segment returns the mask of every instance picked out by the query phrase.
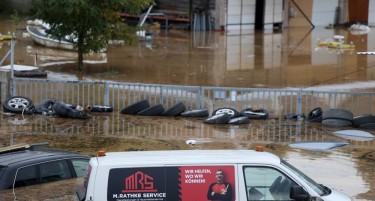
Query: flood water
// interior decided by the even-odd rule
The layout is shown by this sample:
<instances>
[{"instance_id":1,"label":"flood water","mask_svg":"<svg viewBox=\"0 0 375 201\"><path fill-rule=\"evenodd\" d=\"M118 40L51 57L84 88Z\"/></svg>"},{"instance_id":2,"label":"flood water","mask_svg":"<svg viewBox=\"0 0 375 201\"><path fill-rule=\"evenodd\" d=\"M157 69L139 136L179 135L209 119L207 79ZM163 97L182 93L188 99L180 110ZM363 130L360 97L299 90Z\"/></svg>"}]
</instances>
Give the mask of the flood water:
<instances>
[{"instance_id":1,"label":"flood water","mask_svg":"<svg viewBox=\"0 0 375 201\"><path fill-rule=\"evenodd\" d=\"M75 64L66 64L66 60L73 60L76 55L71 52L53 50L32 44L31 37L24 37L25 31L21 25L15 32L18 37L15 55L15 64L35 65L51 72L50 78L75 79L88 79L111 80L125 82L135 82L159 84L211 86L277 88L291 87L308 88L318 87L327 88L334 84L341 84L339 88L343 90L357 88L373 90L373 80L375 76L375 57L371 55L357 55L356 52L375 50L375 32L363 35L354 35L346 29L327 29L323 27L317 27L311 30L307 27L303 28L291 28L280 31L267 30L260 32L250 31L241 33L233 32L226 33L220 32L191 32L180 30L158 31L151 41L142 42L130 46L118 45L110 45L107 52L96 57L90 56L84 72L75 72ZM343 35L347 43L353 42L355 49L332 49L317 46L316 41L321 40L332 39L334 35ZM10 30L14 30L11 21L3 21L0 32L5 33ZM9 49L9 42L3 42L0 51L0 55L4 55Z\"/></svg>"},{"instance_id":2,"label":"flood water","mask_svg":"<svg viewBox=\"0 0 375 201\"><path fill-rule=\"evenodd\" d=\"M0 32L5 33L10 30L14 30L18 37L15 53L15 64L35 65L48 71L48 79L87 80L106 80L160 84L206 86L273 88L303 88L337 90L352 90L373 91L375 87L373 79L375 75L375 55L357 55L356 51L375 51L375 31L365 35L355 35L344 29L327 29L320 27L310 30L306 28L292 28L281 31L266 30L262 32L225 33L219 32L189 32L181 30L160 31L151 41L143 42L129 46L119 45L110 45L105 55L94 55L87 57L86 68L81 72L75 71L75 65L65 63L75 57L69 52L53 50L34 45L29 37L23 37L25 30L21 29L15 30L10 20L1 20ZM333 132L343 128L326 128L317 123L276 120L254 121L247 125L234 126L226 125L207 125L202 123L203 119L129 116L114 112L107 114L93 114L92 119L79 121L54 117L16 115L11 117L0 112L0 147L23 142L31 143L35 142L48 141L51 147L62 148L92 155L101 149L111 151L173 149L251 149L258 145L265 145L265 150L277 154L319 182L327 186L344 192L357 201L375 200L375 143L373 139L367 140L347 139L333 135ZM349 142L347 146L325 151L314 151L294 149L288 146L289 143L302 141L330 141ZM331 39L335 35L343 35L348 42L352 41L355 45L355 49L345 50L331 49L316 46L316 39ZM10 42L0 42L0 58L8 51L10 46ZM196 146L190 146L185 143L189 138L197 141ZM371 134L375 134L373 130L365 130ZM3 64L10 64L8 58Z\"/></svg>"}]
</instances>

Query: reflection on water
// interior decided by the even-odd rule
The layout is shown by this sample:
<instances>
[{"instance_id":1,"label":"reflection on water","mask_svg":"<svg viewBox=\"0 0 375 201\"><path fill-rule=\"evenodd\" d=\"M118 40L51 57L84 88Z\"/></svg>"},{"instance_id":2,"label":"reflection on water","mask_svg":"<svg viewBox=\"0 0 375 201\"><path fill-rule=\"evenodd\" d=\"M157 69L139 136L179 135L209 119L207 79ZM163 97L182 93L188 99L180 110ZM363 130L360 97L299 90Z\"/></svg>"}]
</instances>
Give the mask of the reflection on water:
<instances>
[{"instance_id":1,"label":"reflection on water","mask_svg":"<svg viewBox=\"0 0 375 201\"><path fill-rule=\"evenodd\" d=\"M357 55L356 51L371 51L375 50L374 33L363 35L354 35L345 29L327 29L319 27L311 30L303 28L295 28L285 29L281 32L273 32L269 30L262 32L252 32L240 35L227 35L221 32L188 32L179 30L163 31L158 35L154 36L152 41L140 42L131 46L119 45L110 45L104 59L98 61L94 64L87 62L85 72L78 74L74 71L76 65L60 63L50 66L52 60L69 53L55 53L33 44L30 38L22 37L23 29L16 32L19 40L16 45L16 64L37 65L51 72L62 72L68 74L70 79L93 79L162 84L244 87L265 87L270 88L324 86L332 84L343 84L372 81L375 76L375 57L368 55ZM345 41L355 44L355 49L337 49L317 46L317 41L331 38L335 35L343 35ZM5 42L0 50L0 55L10 48ZM41 51L46 55L42 56Z\"/></svg>"},{"instance_id":2,"label":"reflection on water","mask_svg":"<svg viewBox=\"0 0 375 201\"><path fill-rule=\"evenodd\" d=\"M319 123L276 120L253 120L250 124L238 125L211 125L202 123L204 119L200 118L164 117L130 116L117 113L106 115L94 115L89 121L81 120L69 121L69 119L51 117L47 116L24 116L23 118L19 116L3 117L2 125L10 124L12 130L22 134L33 133L47 134L61 136L85 136L125 138L138 138L175 139L183 140L204 138L219 141L225 141L229 140L242 146L252 144L262 144L277 143L283 145L294 142L319 142L328 141L349 142L351 147L362 148L372 148L375 144L375 140L371 139L367 141L347 139L334 135L333 131L342 130L339 128L328 128L322 127Z\"/></svg>"},{"instance_id":3,"label":"reflection on water","mask_svg":"<svg viewBox=\"0 0 375 201\"><path fill-rule=\"evenodd\" d=\"M31 139L46 135L56 139L58 143L69 147L70 140L75 139L90 145L100 137L104 140L117 139L159 139L168 141L172 139L184 141L189 140L195 140L199 142L191 148L203 149L218 148L227 146L239 149L245 149L257 145L265 145L267 150L278 154L320 182L353 196L363 195L363 199L357 200L371 200L366 194L367 190L371 196L370 186L375 185L375 176L373 172L373 162L361 160L355 156L354 152L361 150L373 150L375 146L375 140L365 141L359 141L342 138L333 134L338 128L326 128L317 123L313 123L297 121L267 120L253 121L249 124L243 125L210 125L202 124L203 119L196 118L168 117L152 117L130 116L117 113L109 114L96 114L89 120L77 120L73 121L62 118L43 116L6 116L2 114L0 125L1 130L0 141L1 146L22 142L27 137ZM336 141L350 143L345 147L324 151L309 151L289 148L287 143L296 142L305 142L307 141ZM370 173L373 177L365 179ZM323 171L315 171L319 168Z\"/></svg>"}]
</instances>

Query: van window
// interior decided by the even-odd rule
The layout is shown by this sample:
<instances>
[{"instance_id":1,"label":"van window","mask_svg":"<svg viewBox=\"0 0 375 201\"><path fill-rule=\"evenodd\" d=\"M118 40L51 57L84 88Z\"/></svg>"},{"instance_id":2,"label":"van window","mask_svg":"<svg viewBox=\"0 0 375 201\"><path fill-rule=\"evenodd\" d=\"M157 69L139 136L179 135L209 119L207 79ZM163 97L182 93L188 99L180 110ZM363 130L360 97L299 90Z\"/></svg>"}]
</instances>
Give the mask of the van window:
<instances>
[{"instance_id":1,"label":"van window","mask_svg":"<svg viewBox=\"0 0 375 201\"><path fill-rule=\"evenodd\" d=\"M41 178L42 183L45 183L57 181L65 179L72 178L71 175L68 165L66 160L60 160L62 161L57 161L46 163L40 164L40 168Z\"/></svg>"},{"instance_id":2,"label":"van window","mask_svg":"<svg viewBox=\"0 0 375 201\"><path fill-rule=\"evenodd\" d=\"M36 172L36 166L34 165L35 166L30 166L18 169L17 173L16 174L16 179L14 184L14 188L27 186L31 185L35 185L37 183Z\"/></svg>"},{"instance_id":3,"label":"van window","mask_svg":"<svg viewBox=\"0 0 375 201\"><path fill-rule=\"evenodd\" d=\"M292 200L289 195L290 193L290 188L294 185L298 185L285 175L277 170L273 168L269 167L244 167L244 176L246 184L247 194L247 200L253 200L251 201L262 200Z\"/></svg>"},{"instance_id":4,"label":"van window","mask_svg":"<svg viewBox=\"0 0 375 201\"><path fill-rule=\"evenodd\" d=\"M318 194L321 196L326 195L327 195L331 192L325 188L324 187L324 186L319 184L310 178L302 172L290 164L283 160L281 162L282 166L283 165L291 171L301 179L308 185Z\"/></svg>"},{"instance_id":5,"label":"van window","mask_svg":"<svg viewBox=\"0 0 375 201\"><path fill-rule=\"evenodd\" d=\"M71 160L77 177L84 177L86 175L86 171L88 166L88 160L82 159L73 159Z\"/></svg>"}]
</instances>

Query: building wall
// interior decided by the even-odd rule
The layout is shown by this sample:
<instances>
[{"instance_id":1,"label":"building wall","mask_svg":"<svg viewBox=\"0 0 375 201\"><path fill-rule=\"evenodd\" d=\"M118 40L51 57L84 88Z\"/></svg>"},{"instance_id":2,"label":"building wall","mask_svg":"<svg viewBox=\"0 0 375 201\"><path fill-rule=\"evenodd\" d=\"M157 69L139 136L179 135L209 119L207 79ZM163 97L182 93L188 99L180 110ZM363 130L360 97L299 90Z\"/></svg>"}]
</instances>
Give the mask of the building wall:
<instances>
[{"instance_id":1,"label":"building wall","mask_svg":"<svg viewBox=\"0 0 375 201\"><path fill-rule=\"evenodd\" d=\"M375 24L375 0L369 0L369 11L368 24L372 26L374 26Z\"/></svg>"},{"instance_id":2,"label":"building wall","mask_svg":"<svg viewBox=\"0 0 375 201\"><path fill-rule=\"evenodd\" d=\"M294 0L294 2L290 0L283 0L285 1L289 1L289 14L288 27L297 27L310 26L306 17L311 21L314 26L325 26L332 25L337 23L341 24L358 22L371 25L375 25L375 0L308 0ZM339 7L339 12L336 11ZM301 13L303 12L305 16ZM298 7L301 9L300 11Z\"/></svg>"},{"instance_id":3,"label":"building wall","mask_svg":"<svg viewBox=\"0 0 375 201\"><path fill-rule=\"evenodd\" d=\"M294 0L294 3L293 1L289 1L289 14L288 19L289 17L288 23L289 27L294 27L311 26L309 22L306 18L307 17L311 22L312 16L312 8L313 0Z\"/></svg>"},{"instance_id":4,"label":"building wall","mask_svg":"<svg viewBox=\"0 0 375 201\"><path fill-rule=\"evenodd\" d=\"M214 30L223 30L225 29L226 21L226 14L225 16L226 10L226 0L215 0L215 4L214 9L210 10L211 14L212 18L213 16Z\"/></svg>"},{"instance_id":5,"label":"building wall","mask_svg":"<svg viewBox=\"0 0 375 201\"><path fill-rule=\"evenodd\" d=\"M335 24L336 10L338 6L338 0L326 0L322 1L318 0L314 0L312 5L312 9L313 13L312 18L312 23L316 26L326 26L330 24Z\"/></svg>"},{"instance_id":6,"label":"building wall","mask_svg":"<svg viewBox=\"0 0 375 201\"><path fill-rule=\"evenodd\" d=\"M190 1L192 4L192 13L196 12L200 12L211 9L210 8L210 3L206 0L159 0L155 0L156 5L153 9L159 11L168 15L175 15L179 17L190 17Z\"/></svg>"},{"instance_id":7,"label":"building wall","mask_svg":"<svg viewBox=\"0 0 375 201\"><path fill-rule=\"evenodd\" d=\"M290 27L310 26L309 22L305 18L297 7L298 6L308 18L315 26L325 26L335 23L336 9L339 5L345 8L341 8L340 23L349 22L348 12L352 13L350 19L366 21L367 20L369 25L375 25L375 0L297 0L293 0L297 5L295 5L291 0L284 0L289 6L288 10L284 16L288 19L286 24ZM221 29L227 24L227 3L230 2L255 2L255 0L208 0L192 0L193 11L198 8L200 9L209 8L214 21L214 29ZM155 1L159 4L156 8L161 11L175 13L181 16L189 17L190 0L159 0ZM19 13L28 14L33 0L8 0L12 3L9 6L13 9L17 9ZM354 11L350 9L349 4L351 2L360 6L363 4L368 5L368 13L362 14L364 10ZM248 15L255 15L254 11L243 9L242 12L252 12ZM267 15L272 12L266 12L266 21L268 22L271 17ZM273 10L277 7L267 7L268 11ZM273 2L277 0L268 0L267 3ZM362 19L364 16L369 16L365 19ZM281 3L276 6L281 7ZM281 15L276 15L279 19ZM250 18L246 18L246 20L251 20ZM243 13L244 16L249 14ZM243 4L247 7L247 3Z\"/></svg>"},{"instance_id":8,"label":"building wall","mask_svg":"<svg viewBox=\"0 0 375 201\"><path fill-rule=\"evenodd\" d=\"M369 6L369 0L349 0L348 9L349 7L349 20L347 20L351 23L355 23L359 22L360 23L367 24L369 15L368 16Z\"/></svg>"}]
</instances>

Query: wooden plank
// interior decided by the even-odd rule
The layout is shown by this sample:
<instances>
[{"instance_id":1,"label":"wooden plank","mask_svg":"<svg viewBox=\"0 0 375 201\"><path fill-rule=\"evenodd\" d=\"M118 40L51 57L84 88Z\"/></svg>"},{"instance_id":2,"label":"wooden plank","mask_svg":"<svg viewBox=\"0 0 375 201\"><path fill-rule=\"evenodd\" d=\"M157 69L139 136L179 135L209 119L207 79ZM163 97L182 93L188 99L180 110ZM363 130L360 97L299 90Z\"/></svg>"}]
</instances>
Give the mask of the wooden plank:
<instances>
[{"instance_id":1,"label":"wooden plank","mask_svg":"<svg viewBox=\"0 0 375 201\"><path fill-rule=\"evenodd\" d=\"M186 22L190 22L190 19L188 18L173 17L165 16L148 16L147 20L148 19L161 20L165 20L167 19L169 21ZM140 16L138 15L133 15L125 13L121 13L120 16L124 18L134 18L139 19Z\"/></svg>"}]
</instances>

